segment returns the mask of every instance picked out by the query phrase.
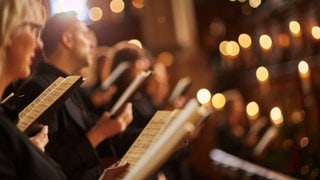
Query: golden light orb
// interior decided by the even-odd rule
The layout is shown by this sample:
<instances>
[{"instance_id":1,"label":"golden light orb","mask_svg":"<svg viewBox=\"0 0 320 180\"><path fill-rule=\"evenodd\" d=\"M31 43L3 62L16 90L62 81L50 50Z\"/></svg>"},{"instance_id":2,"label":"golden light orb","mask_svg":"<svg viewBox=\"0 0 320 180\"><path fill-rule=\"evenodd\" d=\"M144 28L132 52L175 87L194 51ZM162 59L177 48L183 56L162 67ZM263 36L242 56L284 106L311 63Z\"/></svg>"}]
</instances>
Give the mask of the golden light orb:
<instances>
[{"instance_id":1,"label":"golden light orb","mask_svg":"<svg viewBox=\"0 0 320 180\"><path fill-rule=\"evenodd\" d=\"M211 94L209 90L204 88L203 88L199 90L198 91L196 95L198 101L202 104L208 104L206 103L210 102L211 96Z\"/></svg>"},{"instance_id":2,"label":"golden light orb","mask_svg":"<svg viewBox=\"0 0 320 180\"><path fill-rule=\"evenodd\" d=\"M256 77L259 81L264 82L268 80L269 78L269 73L266 67L262 66L261 66L257 68L256 73Z\"/></svg>"},{"instance_id":3,"label":"golden light orb","mask_svg":"<svg viewBox=\"0 0 320 180\"><path fill-rule=\"evenodd\" d=\"M211 99L212 106L217 109L219 110L223 108L224 107L226 103L226 99L224 95L220 93L217 93L213 95Z\"/></svg>"}]
</instances>

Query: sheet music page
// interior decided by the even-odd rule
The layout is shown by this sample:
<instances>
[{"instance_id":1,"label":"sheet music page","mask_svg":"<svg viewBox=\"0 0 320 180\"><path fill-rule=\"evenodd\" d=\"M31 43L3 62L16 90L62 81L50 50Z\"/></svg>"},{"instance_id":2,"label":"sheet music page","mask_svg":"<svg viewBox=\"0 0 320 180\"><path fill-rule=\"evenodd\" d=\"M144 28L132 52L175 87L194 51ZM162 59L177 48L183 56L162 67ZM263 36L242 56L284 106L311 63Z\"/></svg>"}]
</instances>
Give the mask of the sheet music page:
<instances>
[{"instance_id":1,"label":"sheet music page","mask_svg":"<svg viewBox=\"0 0 320 180\"><path fill-rule=\"evenodd\" d=\"M18 129L19 129L22 131L24 131L33 121L40 113L38 112L42 111L45 106L39 106L42 102L48 95L57 85L65 78L59 77L53 83L52 82L48 88L47 88L33 101L25 108L19 113L18 118L19 116L19 121L17 125Z\"/></svg>"},{"instance_id":2,"label":"sheet music page","mask_svg":"<svg viewBox=\"0 0 320 180\"><path fill-rule=\"evenodd\" d=\"M152 143L149 147L143 154L140 158L128 172L123 179L129 179L127 180L136 179L146 179L156 169L164 162L168 159L179 142L181 142L184 137L195 130L196 124L200 123L198 119L203 119L203 111L199 111L199 104L195 99L191 99L186 105L172 121L169 126L166 127L154 143Z\"/></svg>"},{"instance_id":3,"label":"sheet music page","mask_svg":"<svg viewBox=\"0 0 320 180\"><path fill-rule=\"evenodd\" d=\"M23 132L27 130L37 119L55 103L72 87L77 83L80 84L80 80L82 83L82 77L80 76L69 76L65 78L61 77L58 78L52 83L34 100L25 108L18 114L19 120L17 124L17 128L21 130Z\"/></svg>"},{"instance_id":4,"label":"sheet music page","mask_svg":"<svg viewBox=\"0 0 320 180\"><path fill-rule=\"evenodd\" d=\"M124 162L128 162L130 165L126 172L122 174L119 178L123 177L136 163L149 147L152 143L154 143L168 125L180 111L181 110L174 110L172 111L157 111L149 122L132 145L124 156L121 160L120 164Z\"/></svg>"}]
</instances>

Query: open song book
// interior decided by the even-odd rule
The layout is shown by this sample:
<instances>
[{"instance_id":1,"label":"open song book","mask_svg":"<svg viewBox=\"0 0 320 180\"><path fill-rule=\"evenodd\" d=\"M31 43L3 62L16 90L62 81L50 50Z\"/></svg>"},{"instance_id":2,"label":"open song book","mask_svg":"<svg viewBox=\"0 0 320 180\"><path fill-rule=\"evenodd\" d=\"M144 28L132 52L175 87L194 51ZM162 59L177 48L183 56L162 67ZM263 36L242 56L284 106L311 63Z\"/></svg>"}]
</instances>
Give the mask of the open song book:
<instances>
[{"instance_id":1,"label":"open song book","mask_svg":"<svg viewBox=\"0 0 320 180\"><path fill-rule=\"evenodd\" d=\"M35 99L26 107L18 114L19 120L17 124L17 128L28 135L32 135L41 129L42 124L46 124L50 120L50 116L57 108L61 106L64 102L71 94L75 88L79 87L83 80L82 76L68 76L64 78L63 77L59 77L52 83Z\"/></svg>"},{"instance_id":2,"label":"open song book","mask_svg":"<svg viewBox=\"0 0 320 180\"><path fill-rule=\"evenodd\" d=\"M188 135L194 131L199 124L211 114L211 111L199 105L199 104L195 99L191 99L182 110L164 111L157 111L153 117L146 126L121 160L120 164L127 161L130 164L127 170L117 178L119 179L146 179L165 162L176 149L176 148Z\"/></svg>"}]
</instances>

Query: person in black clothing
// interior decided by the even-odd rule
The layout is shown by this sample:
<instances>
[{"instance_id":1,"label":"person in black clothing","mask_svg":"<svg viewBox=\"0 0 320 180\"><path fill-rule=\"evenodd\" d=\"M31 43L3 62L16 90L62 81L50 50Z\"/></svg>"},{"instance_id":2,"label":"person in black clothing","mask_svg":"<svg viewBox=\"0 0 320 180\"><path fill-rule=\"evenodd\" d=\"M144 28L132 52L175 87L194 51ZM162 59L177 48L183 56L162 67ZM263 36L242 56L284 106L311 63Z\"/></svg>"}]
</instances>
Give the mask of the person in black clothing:
<instances>
[{"instance_id":1,"label":"person in black clothing","mask_svg":"<svg viewBox=\"0 0 320 180\"><path fill-rule=\"evenodd\" d=\"M47 153L60 164L65 173L69 179L84 179L88 180L93 179L98 179L102 172L100 165L100 158L96 150L96 148L101 142L110 137L125 130L132 119L131 103L127 104L123 112L117 118L111 118L107 111L100 117L93 116L87 108L80 95L79 91L76 90L65 102L59 110L52 116L52 120L48 123L49 129L49 142L46 148ZM65 77L69 75L76 74L84 67L89 65L93 49L93 45L90 40L90 31L84 23L76 19L73 13L68 12L54 15L48 19L42 31L41 38L45 47L43 48L45 57L44 62L40 62L31 76L19 87L18 94L23 96L20 103L19 109L23 108L35 98L59 76Z\"/></svg>"},{"instance_id":2,"label":"person in black clothing","mask_svg":"<svg viewBox=\"0 0 320 180\"><path fill-rule=\"evenodd\" d=\"M82 94L85 101L92 112L98 114L96 115L101 115L107 108L114 94L117 90L115 86L111 85L107 88L102 86L104 81L108 78L111 65L111 61L108 55L110 48L111 47L101 46L96 48L93 58L93 63L89 66L83 69L81 73L86 79L82 86ZM96 36L93 31L92 33L94 38ZM97 42L94 40L95 44Z\"/></svg>"},{"instance_id":3,"label":"person in black clothing","mask_svg":"<svg viewBox=\"0 0 320 180\"><path fill-rule=\"evenodd\" d=\"M119 98L127 88L134 79L140 72L145 71L151 68L151 61L146 55L143 49L137 46L126 41L121 41L113 46L110 54L110 59L112 63L111 68L111 72L120 64L124 62L129 62L129 68L122 73L119 78L116 79L113 85L116 86L117 90L109 104L110 105L114 104ZM115 150L115 157L121 158L124 154L129 148L156 111L157 109L141 91L145 86L146 82L143 83L143 84L131 99L133 106L133 121L123 133L116 136L112 138L112 143ZM101 156L105 156L104 152L100 152ZM136 108L140 108L138 112Z\"/></svg>"},{"instance_id":4,"label":"person in black clothing","mask_svg":"<svg viewBox=\"0 0 320 180\"><path fill-rule=\"evenodd\" d=\"M6 87L11 83L20 78L26 78L30 73L30 66L35 50L41 48L42 44L38 37L39 32L44 20L44 9L38 1L34 0L0 0L0 25L1 29L0 40L0 89L0 97L2 97ZM29 137L16 128L15 124L17 121L17 112L2 103L1 102L0 109L0 175L1 179L51 179L53 180L66 179L61 167L40 150L45 146L46 142L42 142L43 144L38 147L31 143ZM37 135L42 134L46 137L46 130L42 130Z\"/></svg>"},{"instance_id":5,"label":"person in black clothing","mask_svg":"<svg viewBox=\"0 0 320 180\"><path fill-rule=\"evenodd\" d=\"M112 66L111 71L117 67L121 63L126 62L130 62L130 67L116 80L114 84L117 88L117 91L112 101L116 101L134 79L140 72L152 69L152 74L135 94L132 98L131 101L133 105L133 121L123 133L112 138L112 139L116 154L119 158L123 156L153 116L158 110L172 110L176 107L167 107L166 101L168 97L170 88L169 83L169 76L165 66L159 62L153 62L144 49L137 46L126 41L123 41L116 44L113 48L111 55ZM186 146L185 142L181 142L176 149L176 153L169 159L147 179L158 179L158 176L165 177L168 179L180 179L183 177L179 171L181 171L181 159L184 154L183 148Z\"/></svg>"},{"instance_id":6,"label":"person in black clothing","mask_svg":"<svg viewBox=\"0 0 320 180\"><path fill-rule=\"evenodd\" d=\"M248 121L245 115L245 102L240 91L237 89L230 89L223 92L223 93L226 98L226 103L223 110L222 112L221 110L222 116L216 116L220 117L217 121L217 131L216 129L217 135L218 147L223 150L229 153L237 156L243 158L247 158L250 153L249 148L246 142L247 142L248 127L249 127Z\"/></svg>"}]
</instances>

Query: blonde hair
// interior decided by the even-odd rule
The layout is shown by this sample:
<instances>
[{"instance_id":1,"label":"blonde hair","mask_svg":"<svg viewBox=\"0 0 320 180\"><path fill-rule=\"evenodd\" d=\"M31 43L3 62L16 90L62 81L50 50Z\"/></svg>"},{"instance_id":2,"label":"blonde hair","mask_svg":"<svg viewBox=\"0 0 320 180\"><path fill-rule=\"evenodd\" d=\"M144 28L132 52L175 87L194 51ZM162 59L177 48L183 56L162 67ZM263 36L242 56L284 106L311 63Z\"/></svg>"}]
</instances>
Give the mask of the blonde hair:
<instances>
[{"instance_id":1,"label":"blonde hair","mask_svg":"<svg viewBox=\"0 0 320 180\"><path fill-rule=\"evenodd\" d=\"M9 39L13 31L20 25L24 22L27 21L31 14L38 18L40 17L44 17L45 11L43 6L40 6L40 1L38 0L0 0L0 74L2 74L3 69L5 65L6 56L6 48L9 42Z\"/></svg>"}]
</instances>

